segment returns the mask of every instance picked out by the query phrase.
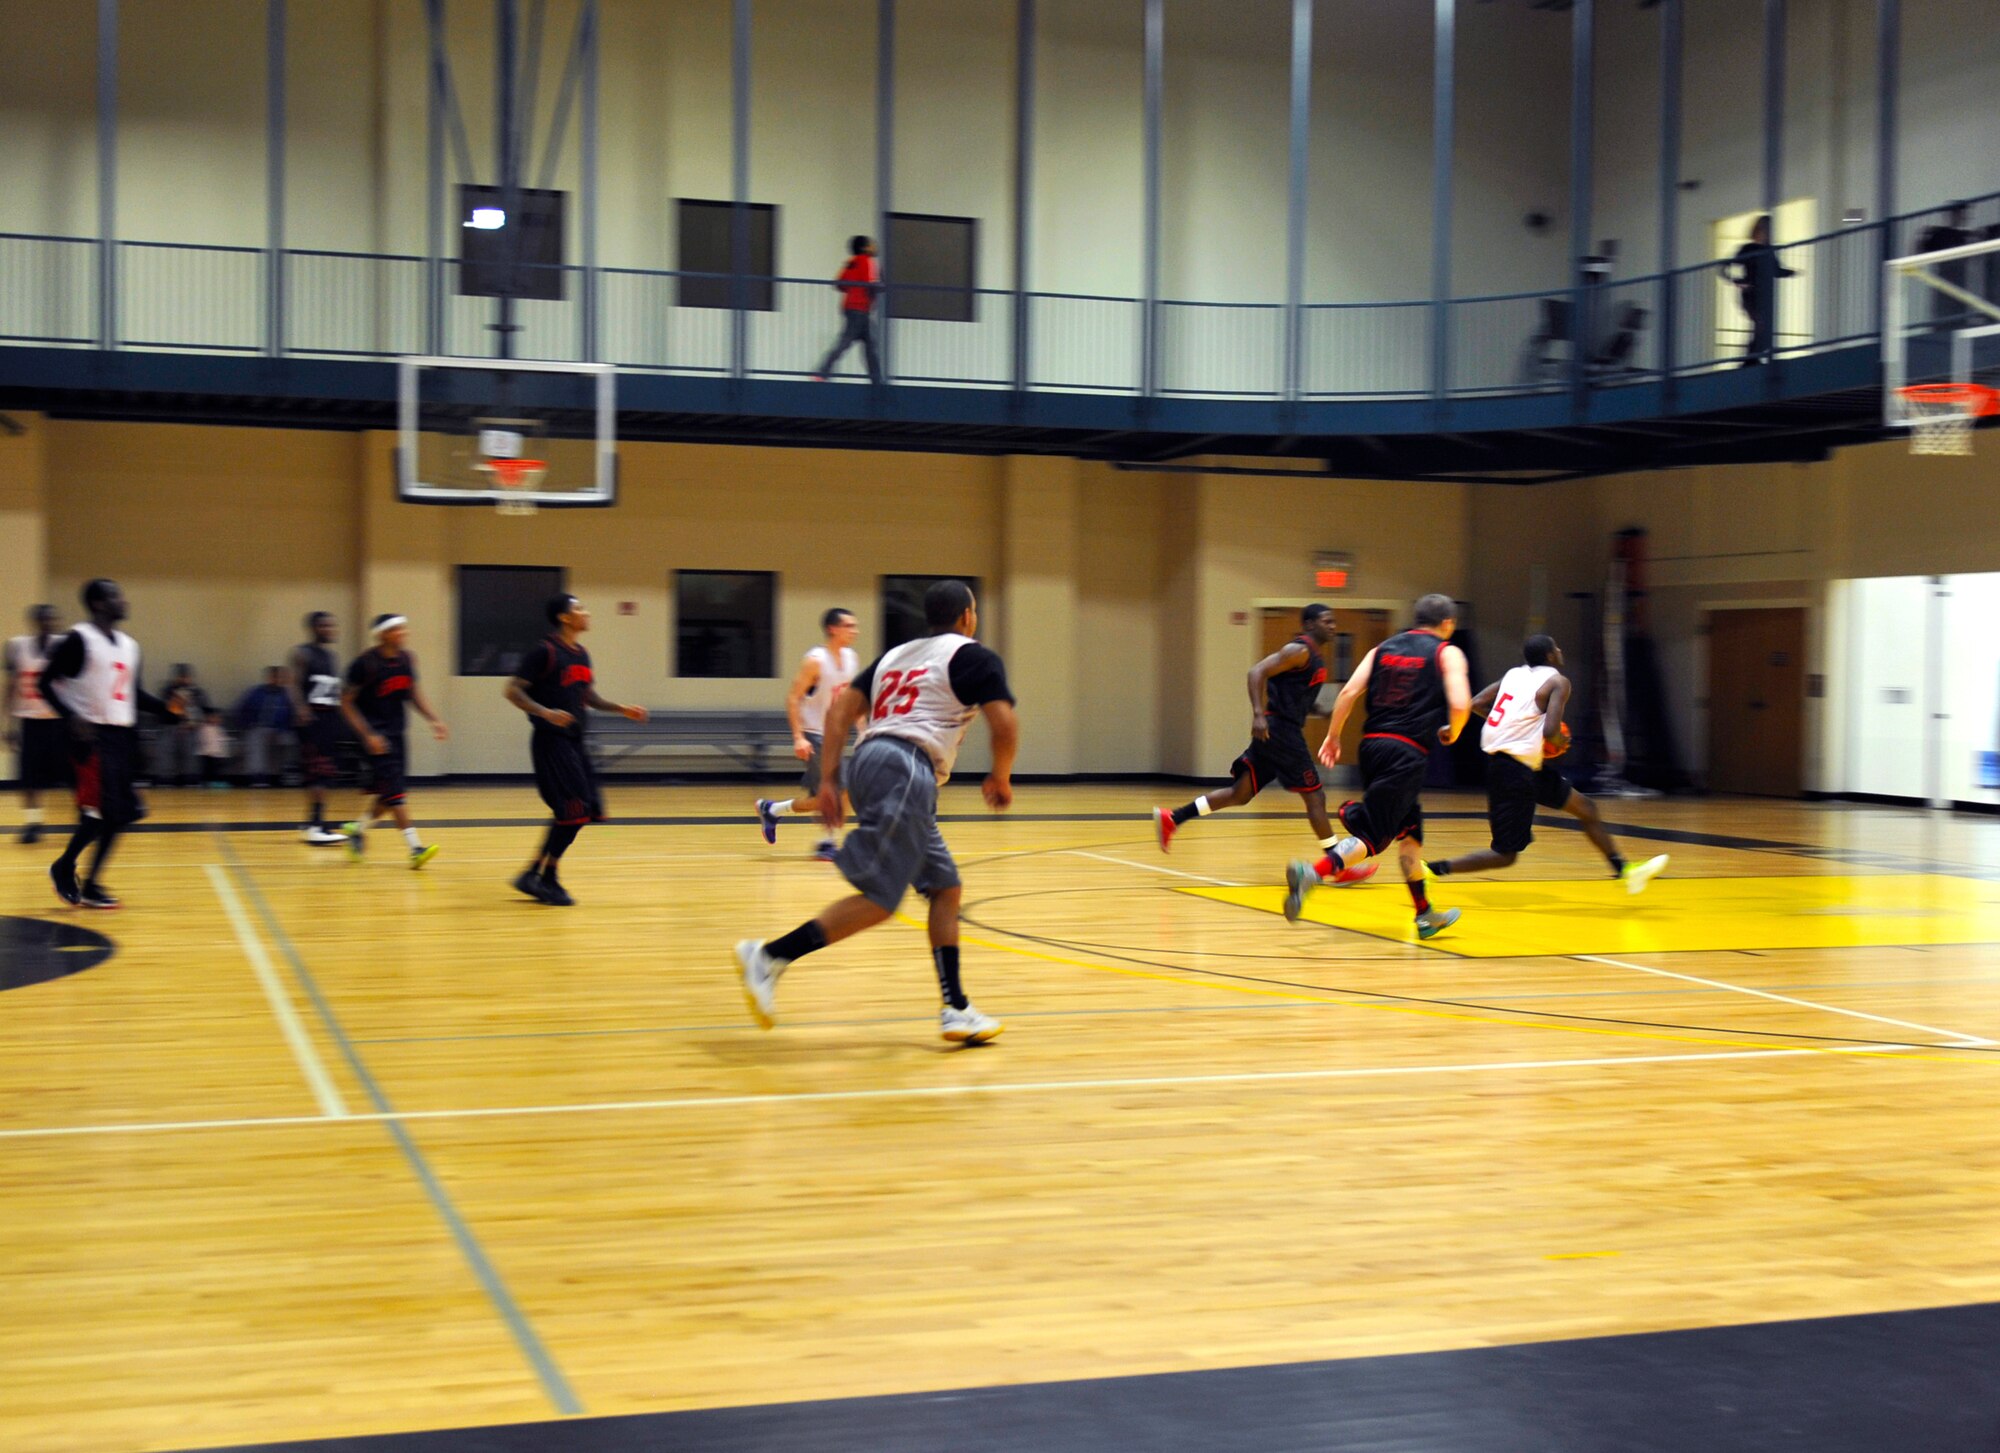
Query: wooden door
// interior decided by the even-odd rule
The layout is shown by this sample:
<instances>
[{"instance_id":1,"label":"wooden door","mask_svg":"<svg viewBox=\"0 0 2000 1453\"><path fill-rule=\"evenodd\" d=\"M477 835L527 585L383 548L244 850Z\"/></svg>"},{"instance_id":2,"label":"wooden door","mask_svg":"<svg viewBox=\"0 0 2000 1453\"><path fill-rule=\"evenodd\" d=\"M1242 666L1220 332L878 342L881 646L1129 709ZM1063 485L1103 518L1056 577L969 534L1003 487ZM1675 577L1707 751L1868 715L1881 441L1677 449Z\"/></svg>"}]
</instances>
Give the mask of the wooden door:
<instances>
[{"instance_id":1,"label":"wooden door","mask_svg":"<svg viewBox=\"0 0 2000 1453\"><path fill-rule=\"evenodd\" d=\"M1392 634L1389 613L1383 610L1350 610L1335 606L1338 636L1325 653L1329 688L1321 703L1330 710L1334 693L1347 679L1363 656ZM1262 613L1260 658L1275 652L1301 632L1296 609L1266 608ZM1343 733L1343 763L1355 762L1366 708L1356 708ZM1316 753L1326 734L1327 720L1313 717L1305 725L1308 745Z\"/></svg>"},{"instance_id":2,"label":"wooden door","mask_svg":"<svg viewBox=\"0 0 2000 1453\"><path fill-rule=\"evenodd\" d=\"M1802 790L1805 612L1799 608L1715 611L1709 616L1709 786L1716 792L1797 798Z\"/></svg>"}]
</instances>

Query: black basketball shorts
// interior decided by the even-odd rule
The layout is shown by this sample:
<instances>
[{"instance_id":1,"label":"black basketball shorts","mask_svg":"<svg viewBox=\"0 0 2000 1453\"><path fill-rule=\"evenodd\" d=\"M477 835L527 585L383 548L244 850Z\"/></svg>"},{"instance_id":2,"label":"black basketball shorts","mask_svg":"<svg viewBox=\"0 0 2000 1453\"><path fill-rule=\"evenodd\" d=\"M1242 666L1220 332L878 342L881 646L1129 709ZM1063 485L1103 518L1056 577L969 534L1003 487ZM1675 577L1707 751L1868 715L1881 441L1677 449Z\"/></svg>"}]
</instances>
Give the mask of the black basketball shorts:
<instances>
[{"instance_id":1,"label":"black basketball shorts","mask_svg":"<svg viewBox=\"0 0 2000 1453\"><path fill-rule=\"evenodd\" d=\"M95 726L93 741L73 744L71 754L78 814L95 818L111 829L122 828L143 818L147 813L136 787L138 744L136 728Z\"/></svg>"},{"instance_id":2,"label":"black basketball shorts","mask_svg":"<svg viewBox=\"0 0 2000 1453\"><path fill-rule=\"evenodd\" d=\"M1379 854L1405 836L1419 843L1424 839L1421 794L1428 768L1428 754L1404 740L1383 736L1363 736L1358 755L1364 787L1362 799L1345 804L1338 815L1343 828L1366 845L1371 855Z\"/></svg>"},{"instance_id":3,"label":"black basketball shorts","mask_svg":"<svg viewBox=\"0 0 2000 1453\"><path fill-rule=\"evenodd\" d=\"M1538 806L1559 811L1569 802L1574 789L1552 765L1535 770L1519 759L1502 751L1489 754L1487 771L1488 811L1493 851L1518 855L1533 841L1533 819Z\"/></svg>"},{"instance_id":4,"label":"black basketball shorts","mask_svg":"<svg viewBox=\"0 0 2000 1453\"><path fill-rule=\"evenodd\" d=\"M1320 790L1322 785L1314 759L1302 732L1280 726L1273 728L1267 741L1254 739L1231 765L1228 775L1234 780L1249 778L1253 797L1274 782L1293 792L1304 794Z\"/></svg>"},{"instance_id":5,"label":"black basketball shorts","mask_svg":"<svg viewBox=\"0 0 2000 1453\"><path fill-rule=\"evenodd\" d=\"M386 735L387 750L380 754L370 754L365 757L363 774L367 792L380 806L389 807L400 805L407 799L407 744L404 735Z\"/></svg>"},{"instance_id":6,"label":"black basketball shorts","mask_svg":"<svg viewBox=\"0 0 2000 1453\"><path fill-rule=\"evenodd\" d=\"M54 718L21 718L16 723L19 733L18 769L21 785L32 792L67 786L71 779L69 743L69 729L64 721Z\"/></svg>"},{"instance_id":7,"label":"black basketball shorts","mask_svg":"<svg viewBox=\"0 0 2000 1453\"><path fill-rule=\"evenodd\" d=\"M559 824L573 827L604 820L603 800L596 773L584 743L552 731L536 729L531 740L531 755L538 792Z\"/></svg>"}]
</instances>

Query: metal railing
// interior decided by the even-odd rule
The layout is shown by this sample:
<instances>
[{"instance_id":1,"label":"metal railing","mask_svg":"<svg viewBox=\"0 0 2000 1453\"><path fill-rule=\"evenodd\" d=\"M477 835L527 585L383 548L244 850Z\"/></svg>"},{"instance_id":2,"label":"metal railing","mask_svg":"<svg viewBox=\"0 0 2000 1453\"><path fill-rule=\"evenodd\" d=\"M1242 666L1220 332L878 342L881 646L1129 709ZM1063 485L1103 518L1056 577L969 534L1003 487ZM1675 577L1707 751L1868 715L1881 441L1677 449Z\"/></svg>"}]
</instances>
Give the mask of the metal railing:
<instances>
[{"instance_id":1,"label":"metal railing","mask_svg":"<svg viewBox=\"0 0 2000 1453\"><path fill-rule=\"evenodd\" d=\"M1522 293L1452 299L1304 305L1295 316L1279 303L1155 302L1105 295L885 285L871 322L888 383L1136 395L1151 377L1160 395L1267 400L1474 397L1610 388L1743 364L1752 326L1732 263L1718 259L1647 277ZM731 377L810 378L842 329L837 296L827 280L620 268L522 268L551 298L514 299L503 336L498 300L459 294L460 263L414 255L118 241L106 269L97 239L0 232L0 343L319 357L496 356L504 336L514 358L609 363L631 370ZM1871 343L1879 330L1883 258L1912 250L1950 219L1950 204L1781 246L1772 356L1786 358ZM1967 201L1970 236L2000 236L2000 192ZM838 378L868 380L858 347L839 363ZM1441 312L1447 357L1434 357Z\"/></svg>"}]
</instances>

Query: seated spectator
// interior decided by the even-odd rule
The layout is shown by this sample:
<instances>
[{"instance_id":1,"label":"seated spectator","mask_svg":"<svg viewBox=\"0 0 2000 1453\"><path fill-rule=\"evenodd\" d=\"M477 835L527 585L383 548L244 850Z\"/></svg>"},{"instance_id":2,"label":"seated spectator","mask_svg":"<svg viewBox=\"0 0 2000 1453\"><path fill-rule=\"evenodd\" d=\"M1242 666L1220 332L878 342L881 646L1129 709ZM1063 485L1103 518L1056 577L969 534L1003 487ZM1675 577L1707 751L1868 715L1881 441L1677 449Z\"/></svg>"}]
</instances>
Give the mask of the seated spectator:
<instances>
[{"instance_id":1,"label":"seated spectator","mask_svg":"<svg viewBox=\"0 0 2000 1453\"><path fill-rule=\"evenodd\" d=\"M262 683L246 692L234 710L235 725L243 740L245 755L244 770L249 786L275 785L281 768L280 753L296 724L296 715L284 668L274 666L266 669Z\"/></svg>"}]
</instances>

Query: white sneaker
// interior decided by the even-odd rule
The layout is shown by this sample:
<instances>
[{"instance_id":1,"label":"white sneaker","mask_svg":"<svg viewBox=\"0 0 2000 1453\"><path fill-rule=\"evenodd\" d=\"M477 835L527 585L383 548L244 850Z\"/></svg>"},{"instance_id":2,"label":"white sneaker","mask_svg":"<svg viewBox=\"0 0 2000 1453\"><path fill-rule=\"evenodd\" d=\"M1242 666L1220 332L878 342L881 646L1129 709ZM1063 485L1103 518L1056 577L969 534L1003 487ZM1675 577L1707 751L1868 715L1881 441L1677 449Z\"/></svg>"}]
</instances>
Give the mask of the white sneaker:
<instances>
[{"instance_id":1,"label":"white sneaker","mask_svg":"<svg viewBox=\"0 0 2000 1453\"><path fill-rule=\"evenodd\" d=\"M1670 861L1670 855L1662 854L1639 864L1627 864L1622 877L1629 895L1637 895L1643 892L1653 878L1665 869Z\"/></svg>"},{"instance_id":2,"label":"white sneaker","mask_svg":"<svg viewBox=\"0 0 2000 1453\"><path fill-rule=\"evenodd\" d=\"M777 983L787 964L769 955L764 941L746 940L738 943L734 951L739 966L746 1003L752 1016L762 1029L769 1030L775 1025L774 998Z\"/></svg>"},{"instance_id":3,"label":"white sneaker","mask_svg":"<svg viewBox=\"0 0 2000 1453\"><path fill-rule=\"evenodd\" d=\"M330 827L315 824L304 827L301 832L301 840L310 845L320 846L341 845L347 841L346 835Z\"/></svg>"},{"instance_id":4,"label":"white sneaker","mask_svg":"<svg viewBox=\"0 0 2000 1453\"><path fill-rule=\"evenodd\" d=\"M979 1011L969 1003L964 1009L958 1009L947 1006L941 1010L941 1034L946 1041L964 1044L977 1044L989 1042L1004 1031L1004 1023Z\"/></svg>"}]
</instances>

